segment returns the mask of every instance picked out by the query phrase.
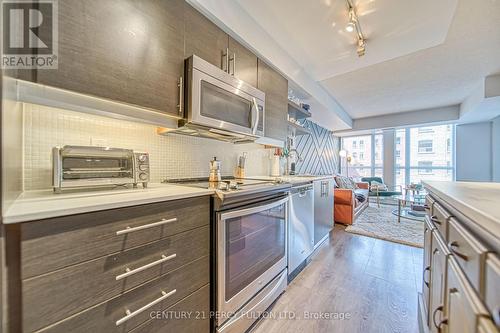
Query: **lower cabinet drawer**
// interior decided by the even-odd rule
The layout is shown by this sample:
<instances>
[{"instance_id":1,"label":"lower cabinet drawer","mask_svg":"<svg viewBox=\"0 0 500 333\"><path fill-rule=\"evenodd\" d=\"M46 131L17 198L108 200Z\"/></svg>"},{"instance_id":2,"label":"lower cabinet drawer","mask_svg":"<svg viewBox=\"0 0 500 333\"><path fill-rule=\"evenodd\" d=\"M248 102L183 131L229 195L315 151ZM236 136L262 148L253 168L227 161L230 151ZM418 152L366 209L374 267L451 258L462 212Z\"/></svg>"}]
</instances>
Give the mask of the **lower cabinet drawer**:
<instances>
[{"instance_id":1,"label":"lower cabinet drawer","mask_svg":"<svg viewBox=\"0 0 500 333\"><path fill-rule=\"evenodd\" d=\"M210 315L209 310L210 304L209 291L209 284L169 308L160 313L152 313L152 319L132 330L133 333L149 333L153 332L158 333L210 333Z\"/></svg>"},{"instance_id":2,"label":"lower cabinet drawer","mask_svg":"<svg viewBox=\"0 0 500 333\"><path fill-rule=\"evenodd\" d=\"M447 322L448 332L475 333L479 324L479 320L483 317L488 317L489 315L486 309L473 288L469 283L466 277L460 268L456 260L451 256L448 261L448 274L447 297L448 301Z\"/></svg>"},{"instance_id":3,"label":"lower cabinet drawer","mask_svg":"<svg viewBox=\"0 0 500 333\"><path fill-rule=\"evenodd\" d=\"M433 208L435 201L430 195L426 195L425 199L425 203L424 207L426 212L430 215L434 214L433 213Z\"/></svg>"},{"instance_id":4,"label":"lower cabinet drawer","mask_svg":"<svg viewBox=\"0 0 500 333\"><path fill-rule=\"evenodd\" d=\"M156 279L122 294L116 297L47 327L39 332L82 333L94 332L119 333L127 332L152 318L152 314L166 309L202 287L209 283L209 257L205 256ZM69 289L68 292L76 292Z\"/></svg>"},{"instance_id":5,"label":"lower cabinet drawer","mask_svg":"<svg viewBox=\"0 0 500 333\"><path fill-rule=\"evenodd\" d=\"M430 218L433 223L439 231L444 239L447 240L447 238L448 222L451 216L446 210L443 206L436 202L434 202L431 215Z\"/></svg>"},{"instance_id":6,"label":"lower cabinet drawer","mask_svg":"<svg viewBox=\"0 0 500 333\"><path fill-rule=\"evenodd\" d=\"M21 223L21 278L25 279L50 272L139 246L177 234L182 232L209 224L210 216L209 197L199 197L108 210L54 218L33 222Z\"/></svg>"},{"instance_id":7,"label":"lower cabinet drawer","mask_svg":"<svg viewBox=\"0 0 500 333\"><path fill-rule=\"evenodd\" d=\"M457 261L460 266L464 271L469 280L478 292L481 290L481 274L482 262L484 262L484 257L487 251L487 249L464 228L459 223L454 217L449 220L449 227L448 248Z\"/></svg>"},{"instance_id":8,"label":"lower cabinet drawer","mask_svg":"<svg viewBox=\"0 0 500 333\"><path fill-rule=\"evenodd\" d=\"M498 327L500 327L500 260L496 254L488 253L486 261L485 270L484 279L485 277L484 286L485 286L483 295L483 299L495 322Z\"/></svg>"},{"instance_id":9,"label":"lower cabinet drawer","mask_svg":"<svg viewBox=\"0 0 500 333\"><path fill-rule=\"evenodd\" d=\"M194 260L207 255L209 251L209 227L206 226L178 234L152 243L87 262L22 281L23 325L26 331L33 331L68 317L97 304L105 301L139 285L158 277Z\"/></svg>"}]
</instances>

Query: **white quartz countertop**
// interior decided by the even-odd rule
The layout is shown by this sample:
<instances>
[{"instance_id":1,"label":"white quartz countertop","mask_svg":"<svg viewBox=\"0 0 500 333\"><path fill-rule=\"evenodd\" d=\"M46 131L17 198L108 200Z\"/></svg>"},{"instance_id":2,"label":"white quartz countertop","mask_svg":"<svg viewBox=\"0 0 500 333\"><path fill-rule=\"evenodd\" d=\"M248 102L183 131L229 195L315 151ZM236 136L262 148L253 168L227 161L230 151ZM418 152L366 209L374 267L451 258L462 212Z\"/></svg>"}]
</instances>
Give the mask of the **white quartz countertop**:
<instances>
[{"instance_id":1,"label":"white quartz countertop","mask_svg":"<svg viewBox=\"0 0 500 333\"><path fill-rule=\"evenodd\" d=\"M472 221L496 237L500 236L500 183L461 182L429 181L423 181L424 185L428 191L439 197L464 215Z\"/></svg>"},{"instance_id":2,"label":"white quartz countertop","mask_svg":"<svg viewBox=\"0 0 500 333\"><path fill-rule=\"evenodd\" d=\"M56 194L51 190L29 191L22 193L12 204L4 214L3 219L4 224L24 222L48 218L130 206L193 197L209 195L214 194L213 190L166 184L154 184L150 183L147 189L140 188L136 188L105 190L99 190L72 192L64 192L60 194Z\"/></svg>"}]
</instances>

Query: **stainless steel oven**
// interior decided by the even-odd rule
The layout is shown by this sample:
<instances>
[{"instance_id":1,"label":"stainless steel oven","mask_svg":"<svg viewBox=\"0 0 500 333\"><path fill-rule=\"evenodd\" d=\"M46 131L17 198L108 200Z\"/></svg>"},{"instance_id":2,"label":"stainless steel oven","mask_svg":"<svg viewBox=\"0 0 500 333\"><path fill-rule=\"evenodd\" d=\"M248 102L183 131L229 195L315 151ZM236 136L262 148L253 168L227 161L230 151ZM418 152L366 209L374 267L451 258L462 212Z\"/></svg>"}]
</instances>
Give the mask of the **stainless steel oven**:
<instances>
[{"instance_id":1,"label":"stainless steel oven","mask_svg":"<svg viewBox=\"0 0 500 333\"><path fill-rule=\"evenodd\" d=\"M217 219L217 310L221 318L217 322L217 332L243 332L251 326L256 319L255 317L248 318L244 313L263 311L283 292L287 284L287 226L289 197L285 195L257 203L216 213Z\"/></svg>"},{"instance_id":2,"label":"stainless steel oven","mask_svg":"<svg viewBox=\"0 0 500 333\"><path fill-rule=\"evenodd\" d=\"M180 133L183 128L193 131L202 130L213 136L217 135L236 140L249 140L264 136L265 116L265 93L227 73L219 68L194 55L186 60L185 68L186 86L186 118L180 121Z\"/></svg>"}]
</instances>

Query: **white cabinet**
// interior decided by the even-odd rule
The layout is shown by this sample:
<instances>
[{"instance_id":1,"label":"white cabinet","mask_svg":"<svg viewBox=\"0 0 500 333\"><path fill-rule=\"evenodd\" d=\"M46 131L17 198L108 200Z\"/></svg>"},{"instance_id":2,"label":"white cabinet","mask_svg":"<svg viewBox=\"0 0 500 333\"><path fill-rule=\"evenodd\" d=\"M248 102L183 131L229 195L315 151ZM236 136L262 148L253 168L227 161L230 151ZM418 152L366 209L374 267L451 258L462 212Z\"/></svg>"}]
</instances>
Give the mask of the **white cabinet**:
<instances>
[{"instance_id":1,"label":"white cabinet","mask_svg":"<svg viewBox=\"0 0 500 333\"><path fill-rule=\"evenodd\" d=\"M445 314L446 306L445 291L446 289L447 257L449 253L441 237L438 232L432 232L432 245L430 283L430 291L429 300L430 302L428 316L429 314L429 324L431 332L437 333L445 331L446 321L446 312Z\"/></svg>"},{"instance_id":2,"label":"white cabinet","mask_svg":"<svg viewBox=\"0 0 500 333\"><path fill-rule=\"evenodd\" d=\"M447 299L447 309L446 311L448 318L446 319L448 327L448 332L474 333L479 324L479 319L484 316L488 316L488 313L475 291L460 268L455 258L451 257L448 262L448 271L447 291L446 295Z\"/></svg>"},{"instance_id":3,"label":"white cabinet","mask_svg":"<svg viewBox=\"0 0 500 333\"><path fill-rule=\"evenodd\" d=\"M438 196L433 196L432 188L427 188L431 193L426 200L428 214L424 223L424 252L422 278L422 293L419 297L420 323L421 331L436 333L475 333L498 333L500 318L500 261L498 257L500 240L492 240L474 228L473 221L468 220Z\"/></svg>"}]
</instances>

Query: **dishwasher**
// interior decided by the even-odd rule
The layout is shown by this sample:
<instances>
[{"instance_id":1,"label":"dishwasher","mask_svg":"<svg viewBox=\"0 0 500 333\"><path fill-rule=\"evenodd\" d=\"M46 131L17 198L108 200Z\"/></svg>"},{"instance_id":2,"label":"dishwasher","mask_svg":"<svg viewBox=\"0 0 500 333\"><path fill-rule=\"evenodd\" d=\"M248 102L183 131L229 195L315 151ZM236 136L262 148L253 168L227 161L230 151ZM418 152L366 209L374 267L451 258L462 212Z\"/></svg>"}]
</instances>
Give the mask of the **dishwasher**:
<instances>
[{"instance_id":1,"label":"dishwasher","mask_svg":"<svg viewBox=\"0 0 500 333\"><path fill-rule=\"evenodd\" d=\"M313 251L314 247L314 192L312 183L291 188L290 197L291 195L289 206L290 212L289 216L288 241L288 275L296 274L295 270L302 264Z\"/></svg>"}]
</instances>

